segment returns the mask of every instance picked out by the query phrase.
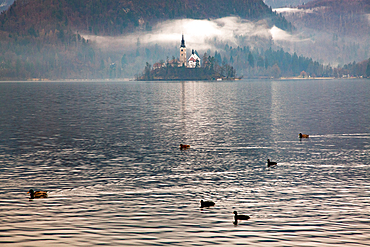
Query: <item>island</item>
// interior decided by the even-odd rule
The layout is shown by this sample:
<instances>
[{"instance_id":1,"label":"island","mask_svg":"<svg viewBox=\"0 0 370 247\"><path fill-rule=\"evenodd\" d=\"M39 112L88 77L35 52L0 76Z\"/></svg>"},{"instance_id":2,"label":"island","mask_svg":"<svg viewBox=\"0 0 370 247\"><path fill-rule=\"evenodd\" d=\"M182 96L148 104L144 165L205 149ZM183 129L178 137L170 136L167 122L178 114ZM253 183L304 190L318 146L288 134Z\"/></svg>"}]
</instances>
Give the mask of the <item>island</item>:
<instances>
[{"instance_id":1,"label":"island","mask_svg":"<svg viewBox=\"0 0 370 247\"><path fill-rule=\"evenodd\" d=\"M214 57L206 54L204 54L202 64L200 57L194 49L191 55L187 60L184 36L183 34L180 47L180 57L176 59L173 57L170 61L168 57L166 62L161 61L156 63L152 66L147 62L143 72L141 75L137 76L136 80L141 81L151 81L188 80L215 80L219 81L226 80L238 80L242 77L236 77L236 70L228 64L219 65Z\"/></svg>"}]
</instances>

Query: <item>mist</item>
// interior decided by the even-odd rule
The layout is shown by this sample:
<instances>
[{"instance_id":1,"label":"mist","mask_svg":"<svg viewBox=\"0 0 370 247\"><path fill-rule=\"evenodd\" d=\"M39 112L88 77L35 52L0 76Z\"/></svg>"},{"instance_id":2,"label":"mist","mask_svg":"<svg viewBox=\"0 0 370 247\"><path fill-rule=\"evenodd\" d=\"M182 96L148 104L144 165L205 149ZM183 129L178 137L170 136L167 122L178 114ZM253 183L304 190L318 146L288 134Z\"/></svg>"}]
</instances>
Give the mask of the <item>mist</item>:
<instances>
[{"instance_id":1,"label":"mist","mask_svg":"<svg viewBox=\"0 0 370 247\"><path fill-rule=\"evenodd\" d=\"M305 40L309 39L311 42L292 43L283 41L279 45L285 50L289 52L295 52L307 57L311 57L315 60L325 64L337 65L342 66L347 63L355 61L359 62L367 59L370 55L370 36L368 35L370 30L370 14L360 13L353 14L350 12L341 14L341 19L339 19L339 14L334 13L324 7L320 7L309 9L289 8L284 8L272 9L281 14L296 27L294 37L299 37L299 40ZM334 18L338 18L338 21Z\"/></svg>"},{"instance_id":2,"label":"mist","mask_svg":"<svg viewBox=\"0 0 370 247\"><path fill-rule=\"evenodd\" d=\"M143 47L156 45L165 46L171 46L178 47L181 39L181 35L184 34L187 47L203 51L208 50L215 50L223 48L227 44L234 47L240 46L259 47L264 44L265 48L270 46L275 42L285 41L294 42L304 42L308 39L302 39L283 30L274 26L270 28L265 20L254 22L244 20L238 17L231 16L212 20L183 19L163 22L157 25L149 32L140 31L135 33L119 37L96 36L88 35L83 36L90 40L103 49L120 49L124 50L139 46Z\"/></svg>"},{"instance_id":3,"label":"mist","mask_svg":"<svg viewBox=\"0 0 370 247\"><path fill-rule=\"evenodd\" d=\"M369 38L361 39L355 36L347 35L342 36L335 33L324 30L315 30L304 26L296 25L296 30L291 33L285 31L275 26L269 27L266 20L262 20L255 22L249 21L233 16L216 19L185 19L171 20L160 23L153 27L151 31L147 31L141 30L127 35L112 37L104 36L82 35L103 51L113 53L132 54L128 56L135 57L134 51L143 50L146 48L153 50L154 46L161 47L161 52L154 55L145 57L146 61L153 63L161 59L165 60L168 57L177 57L182 33L185 37L186 45L188 50L195 49L200 55L210 50L212 56L214 51L222 52L225 51L225 47L249 47L252 49L278 49L282 48L291 54L296 53L305 57L309 57L318 62L335 66L340 65L354 61L361 61L367 59L370 53ZM281 13L294 23L294 18L300 18L301 15L309 14L319 9L280 8L282 9L274 9L277 13ZM370 15L366 15L361 18L370 23ZM137 66L140 67L144 60L137 60Z\"/></svg>"}]
</instances>

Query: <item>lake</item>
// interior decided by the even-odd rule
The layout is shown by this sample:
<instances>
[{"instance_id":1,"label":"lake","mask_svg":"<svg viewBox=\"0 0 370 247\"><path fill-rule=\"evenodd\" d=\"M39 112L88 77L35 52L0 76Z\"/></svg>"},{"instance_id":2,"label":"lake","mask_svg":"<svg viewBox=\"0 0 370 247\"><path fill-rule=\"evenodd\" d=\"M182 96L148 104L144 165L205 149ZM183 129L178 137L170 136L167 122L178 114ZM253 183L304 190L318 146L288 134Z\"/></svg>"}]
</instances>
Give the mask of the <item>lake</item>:
<instances>
[{"instance_id":1,"label":"lake","mask_svg":"<svg viewBox=\"0 0 370 247\"><path fill-rule=\"evenodd\" d=\"M1 82L0 87L0 246L226 246L239 245L264 246L370 246L370 79L352 80L246 80L227 82L127 82L114 81L72 82ZM31 189L48 191L48 198L29 199L27 192ZM249 220L238 221L235 225L233 211L250 216ZM200 200L213 200L215 207L200 208ZM179 150L180 143L191 145L188 150ZM277 166L267 167L267 159L277 162ZM309 134L309 138L298 139L298 133Z\"/></svg>"}]
</instances>

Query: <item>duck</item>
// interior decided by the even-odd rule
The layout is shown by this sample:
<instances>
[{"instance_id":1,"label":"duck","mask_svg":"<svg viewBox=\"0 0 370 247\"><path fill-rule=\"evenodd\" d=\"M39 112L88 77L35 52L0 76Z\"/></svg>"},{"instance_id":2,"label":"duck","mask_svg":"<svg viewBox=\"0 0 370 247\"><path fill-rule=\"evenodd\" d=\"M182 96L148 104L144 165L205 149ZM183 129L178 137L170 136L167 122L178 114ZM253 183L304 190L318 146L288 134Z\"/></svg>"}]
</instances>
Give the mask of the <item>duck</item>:
<instances>
[{"instance_id":1,"label":"duck","mask_svg":"<svg viewBox=\"0 0 370 247\"><path fill-rule=\"evenodd\" d=\"M182 144L180 144L180 148L181 150L190 148L190 145Z\"/></svg>"},{"instance_id":2,"label":"duck","mask_svg":"<svg viewBox=\"0 0 370 247\"><path fill-rule=\"evenodd\" d=\"M206 201L200 200L201 206L201 208L206 207L210 207L215 205L216 204L212 201Z\"/></svg>"},{"instance_id":3,"label":"duck","mask_svg":"<svg viewBox=\"0 0 370 247\"><path fill-rule=\"evenodd\" d=\"M267 166L270 167L278 164L276 163L278 162L273 162L268 159L267 160Z\"/></svg>"},{"instance_id":4,"label":"duck","mask_svg":"<svg viewBox=\"0 0 370 247\"><path fill-rule=\"evenodd\" d=\"M299 133L299 138L309 138L309 136L310 135L306 134Z\"/></svg>"},{"instance_id":5,"label":"duck","mask_svg":"<svg viewBox=\"0 0 370 247\"><path fill-rule=\"evenodd\" d=\"M249 220L250 218L250 216L246 215L238 215L237 211L232 212L234 213L234 218L236 223L238 220Z\"/></svg>"},{"instance_id":6,"label":"duck","mask_svg":"<svg viewBox=\"0 0 370 247\"><path fill-rule=\"evenodd\" d=\"M39 198L46 198L48 197L47 192L48 191L35 191L32 189L30 189L29 192L26 192L30 194L30 199Z\"/></svg>"}]
</instances>

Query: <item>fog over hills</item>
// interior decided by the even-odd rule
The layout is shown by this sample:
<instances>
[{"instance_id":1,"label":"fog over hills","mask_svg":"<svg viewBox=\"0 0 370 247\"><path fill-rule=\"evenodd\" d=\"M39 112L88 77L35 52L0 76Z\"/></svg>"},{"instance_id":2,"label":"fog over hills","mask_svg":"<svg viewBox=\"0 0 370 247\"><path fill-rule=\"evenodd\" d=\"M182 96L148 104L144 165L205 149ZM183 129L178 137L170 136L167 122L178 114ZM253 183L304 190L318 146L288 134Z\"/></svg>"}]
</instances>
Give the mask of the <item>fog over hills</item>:
<instances>
[{"instance_id":1,"label":"fog over hills","mask_svg":"<svg viewBox=\"0 0 370 247\"><path fill-rule=\"evenodd\" d=\"M294 8L279 8L274 10L284 15L296 28L294 35L300 39L300 42L288 42L280 43L285 49L299 53L313 58L325 63L338 64L342 65L354 61L358 62L370 58L370 2L367 0L345 0L341 1L327 0L316 0Z\"/></svg>"}]
</instances>

